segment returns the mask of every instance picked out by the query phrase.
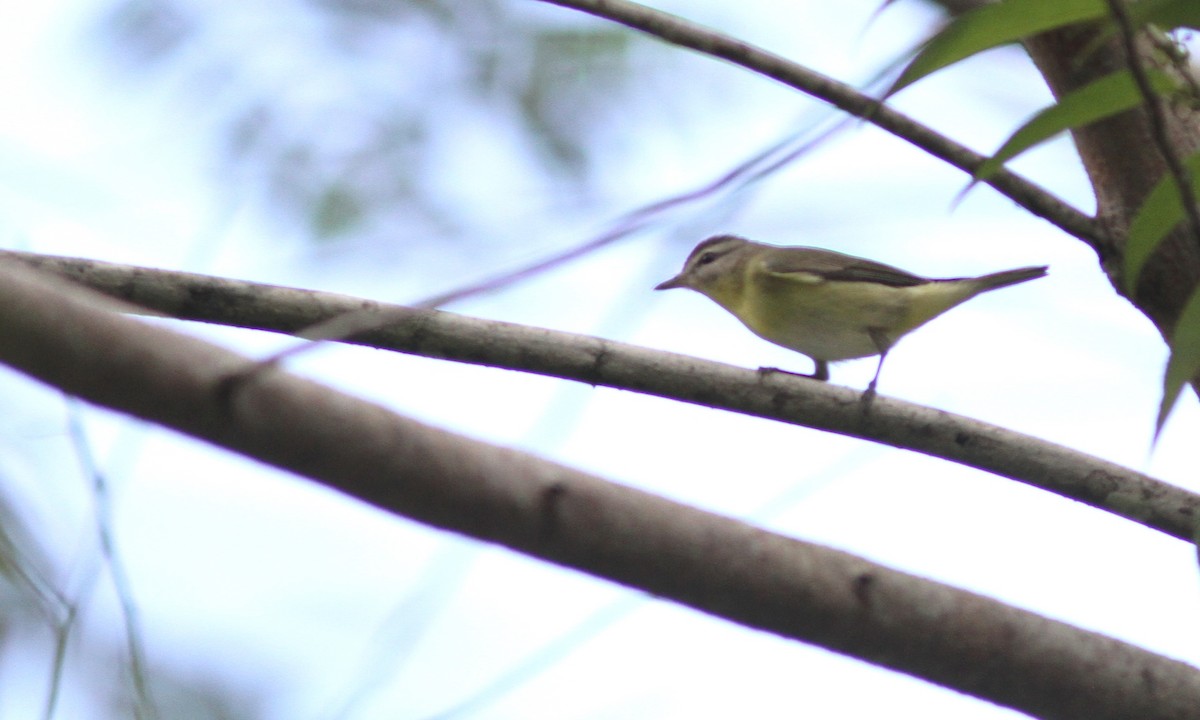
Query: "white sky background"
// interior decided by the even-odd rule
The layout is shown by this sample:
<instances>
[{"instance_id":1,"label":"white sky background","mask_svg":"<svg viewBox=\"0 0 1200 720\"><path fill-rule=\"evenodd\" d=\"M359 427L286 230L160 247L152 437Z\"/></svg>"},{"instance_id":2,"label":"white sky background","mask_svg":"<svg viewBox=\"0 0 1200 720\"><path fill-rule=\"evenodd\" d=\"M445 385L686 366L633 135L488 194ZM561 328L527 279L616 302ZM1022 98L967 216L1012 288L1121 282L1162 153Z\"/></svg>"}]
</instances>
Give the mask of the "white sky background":
<instances>
[{"instance_id":1,"label":"white sky background","mask_svg":"<svg viewBox=\"0 0 1200 720\"><path fill-rule=\"evenodd\" d=\"M816 649L742 629L569 572L386 516L293 478L170 434L88 411L91 447L110 475L120 556L129 571L151 663L185 682L215 684L242 716L272 718L426 718L457 706L557 642L567 650L532 666L525 683L452 716L490 718L870 717L897 714L976 719L1018 715ZM639 40L632 53L662 68L608 119L593 190L587 197L556 198L501 122L467 112L447 113L428 180L481 250L436 240L404 252L369 242L315 243L224 187L211 153L216 112L182 90L170 68L135 79L107 68L88 39L102 1L27 4L0 21L0 242L9 247L219 274L403 302L439 292L581 241L627 210L705 183L797 126L821 117L817 106L785 88L713 60ZM881 132L862 126L731 202L682 210L658 227L586 260L452 311L602 336L746 366L810 367L808 360L763 342L696 293L651 293L704 235L728 230L773 243L817 245L873 258L930 276L959 276L1035 264L1051 265L1049 278L979 297L904 340L889 357L880 391L1047 438L1197 490L1189 442L1200 428L1193 397L1186 394L1155 451L1149 447L1166 352L1149 322L1113 293L1089 249L982 187L951 208L964 176ZM1195 560L1189 546L1090 509L975 470L839 437L626 393L364 349L328 347L297 359L293 369L442 427L530 451L622 482L972 590L1195 663L1200 661ZM58 565L60 588L75 595L95 560L92 497L67 437L64 404L55 394L0 373L0 479ZM869 24L876 3L763 2L661 6L850 81L859 82L924 35L935 15L915 3L899 3ZM1016 51L999 51L940 74L899 95L895 105L979 150L989 151L1049 96ZM68 668L60 718L106 717L90 693L119 681L120 623L110 589L103 581L89 600ZM51 670L49 631L33 628L0 657L0 718L37 716ZM1086 210L1091 199L1069 145L1059 141L1018 162L1015 167ZM275 336L184 325L186 329L258 356L291 343ZM875 368L871 359L834 366L832 381L862 388ZM255 3L259 24L229 21L230 30L273 32L274 3ZM529 3L530 14L582 23L566 10Z\"/></svg>"}]
</instances>

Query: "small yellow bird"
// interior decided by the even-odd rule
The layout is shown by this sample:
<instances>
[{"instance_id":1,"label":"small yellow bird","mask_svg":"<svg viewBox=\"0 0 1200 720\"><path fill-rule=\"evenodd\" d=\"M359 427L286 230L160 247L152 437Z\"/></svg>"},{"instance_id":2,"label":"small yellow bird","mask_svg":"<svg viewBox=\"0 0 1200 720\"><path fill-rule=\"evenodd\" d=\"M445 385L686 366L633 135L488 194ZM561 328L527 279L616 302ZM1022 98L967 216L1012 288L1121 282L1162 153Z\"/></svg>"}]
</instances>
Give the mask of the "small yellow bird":
<instances>
[{"instance_id":1,"label":"small yellow bird","mask_svg":"<svg viewBox=\"0 0 1200 720\"><path fill-rule=\"evenodd\" d=\"M753 332L766 340L810 357L816 365L811 377L823 381L829 378L828 362L879 355L880 361L865 396L873 397L882 365L890 348L905 334L980 293L1042 277L1047 273L1047 266L1019 268L972 278L928 279L876 262L818 248L773 246L754 242L732 235L719 235L703 241L693 250L678 275L656 286L655 290L688 288L703 294L734 315Z\"/></svg>"}]
</instances>

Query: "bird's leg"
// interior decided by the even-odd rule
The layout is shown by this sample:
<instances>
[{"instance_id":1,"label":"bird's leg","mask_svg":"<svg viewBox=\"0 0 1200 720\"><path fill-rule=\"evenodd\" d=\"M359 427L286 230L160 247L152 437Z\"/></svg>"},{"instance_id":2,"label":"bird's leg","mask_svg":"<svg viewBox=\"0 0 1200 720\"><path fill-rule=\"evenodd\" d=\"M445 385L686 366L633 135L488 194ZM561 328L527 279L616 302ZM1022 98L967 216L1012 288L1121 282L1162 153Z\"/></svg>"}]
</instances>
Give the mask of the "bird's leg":
<instances>
[{"instance_id":1,"label":"bird's leg","mask_svg":"<svg viewBox=\"0 0 1200 720\"><path fill-rule=\"evenodd\" d=\"M867 328L867 332L876 348L879 349L880 358L876 371L863 396L862 400L864 405L869 405L876 395L876 388L883 363L890 348L891 343L883 329L879 328Z\"/></svg>"},{"instance_id":2,"label":"bird's leg","mask_svg":"<svg viewBox=\"0 0 1200 720\"><path fill-rule=\"evenodd\" d=\"M876 389L877 383L884 359L886 358L887 351L885 350L880 356L876 371L873 377L863 395L862 401L865 405L869 405L873 400L876 395Z\"/></svg>"},{"instance_id":3,"label":"bird's leg","mask_svg":"<svg viewBox=\"0 0 1200 720\"><path fill-rule=\"evenodd\" d=\"M814 359L814 372L811 374L805 374L773 367L762 367L758 368L758 374L763 375L777 373L787 374L812 379L819 381L828 381L830 376L827 361Z\"/></svg>"}]
</instances>

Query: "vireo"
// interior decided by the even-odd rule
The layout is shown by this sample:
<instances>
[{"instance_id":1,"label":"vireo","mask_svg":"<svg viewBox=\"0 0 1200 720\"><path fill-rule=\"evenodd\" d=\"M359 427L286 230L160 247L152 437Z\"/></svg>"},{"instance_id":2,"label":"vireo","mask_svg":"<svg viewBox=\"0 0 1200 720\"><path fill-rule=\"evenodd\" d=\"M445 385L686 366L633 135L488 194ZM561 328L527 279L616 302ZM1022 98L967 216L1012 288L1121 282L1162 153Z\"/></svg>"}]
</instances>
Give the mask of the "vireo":
<instances>
[{"instance_id":1,"label":"vireo","mask_svg":"<svg viewBox=\"0 0 1200 720\"><path fill-rule=\"evenodd\" d=\"M656 286L655 290L690 288L714 300L762 338L810 357L815 363L814 379L829 380L828 362L879 355L880 361L865 396L873 397L882 365L890 348L905 334L980 293L1042 277L1048 271L1046 266L1015 269L972 278L927 279L884 264L818 248L771 246L731 235L720 235L702 241L691 253L678 275Z\"/></svg>"}]
</instances>

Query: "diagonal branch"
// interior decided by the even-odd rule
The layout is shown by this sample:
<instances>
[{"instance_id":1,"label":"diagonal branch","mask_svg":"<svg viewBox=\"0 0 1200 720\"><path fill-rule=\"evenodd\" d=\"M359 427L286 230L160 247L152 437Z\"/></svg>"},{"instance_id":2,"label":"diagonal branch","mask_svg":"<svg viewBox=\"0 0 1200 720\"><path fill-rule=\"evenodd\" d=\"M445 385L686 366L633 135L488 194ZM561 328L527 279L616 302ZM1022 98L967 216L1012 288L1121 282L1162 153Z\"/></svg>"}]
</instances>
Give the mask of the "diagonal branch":
<instances>
[{"instance_id":1,"label":"diagonal branch","mask_svg":"<svg viewBox=\"0 0 1200 720\"><path fill-rule=\"evenodd\" d=\"M631 27L671 43L726 60L823 100L850 114L868 121L957 168L971 175L987 158L868 96L848 85L762 49L678 17L624 0L541 0L548 3L575 9ZM1096 248L1112 244L1102 223L1081 212L1034 183L1008 170L1003 170L984 182L1029 211Z\"/></svg>"},{"instance_id":2,"label":"diagonal branch","mask_svg":"<svg viewBox=\"0 0 1200 720\"><path fill-rule=\"evenodd\" d=\"M587 572L752 627L813 643L1041 717L1175 719L1192 717L1200 702L1200 672L1186 664L974 594L886 568L847 553L780 536L529 456L438 430L303 379L273 370L255 374L226 393L229 377L256 364L209 343L104 310L103 298L9 261L0 264L0 362L86 400L157 423L310 478L382 509Z\"/></svg>"},{"instance_id":3,"label":"diagonal branch","mask_svg":"<svg viewBox=\"0 0 1200 720\"><path fill-rule=\"evenodd\" d=\"M885 397L876 398L869 414L862 414L858 393L846 388L779 374L765 376L755 371L586 336L386 304L348 296L77 259L0 251L0 259L17 259L57 273L99 291L168 316L292 334L331 317L354 311L371 320L370 330L345 342L443 359L511 369L650 394L867 439L964 464L1041 488L1190 541L1195 517L1200 513L1200 497L1133 470L1036 438L960 416Z\"/></svg>"},{"instance_id":4,"label":"diagonal branch","mask_svg":"<svg viewBox=\"0 0 1200 720\"><path fill-rule=\"evenodd\" d=\"M844 120L797 145L795 136L785 138L760 151L718 177L690 190L646 204L623 215L610 228L584 242L512 270L412 303L415 308L432 309L497 290L580 259L643 230L664 217L667 212L721 191L736 183L744 186L774 173L825 143L831 137L845 128L849 119ZM317 341L341 341L348 337L375 329L379 320L379 316L355 310L320 322L295 334L305 339ZM274 365L317 345L297 345L264 360L264 364Z\"/></svg>"}]
</instances>

